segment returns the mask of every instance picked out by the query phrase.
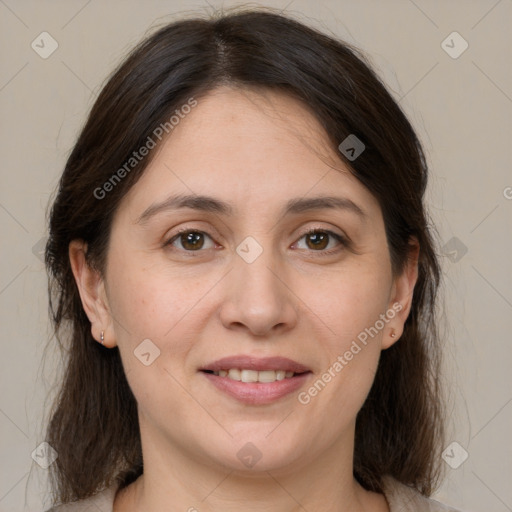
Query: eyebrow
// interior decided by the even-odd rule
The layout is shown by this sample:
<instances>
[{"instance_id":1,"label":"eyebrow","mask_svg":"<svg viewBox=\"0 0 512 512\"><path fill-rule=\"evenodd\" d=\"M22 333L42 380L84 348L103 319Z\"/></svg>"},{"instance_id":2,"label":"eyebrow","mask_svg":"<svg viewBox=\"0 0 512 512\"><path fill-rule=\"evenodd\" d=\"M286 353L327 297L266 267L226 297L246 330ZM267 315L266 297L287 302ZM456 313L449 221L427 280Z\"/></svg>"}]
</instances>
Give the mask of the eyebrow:
<instances>
[{"instance_id":1,"label":"eyebrow","mask_svg":"<svg viewBox=\"0 0 512 512\"><path fill-rule=\"evenodd\" d=\"M231 204L213 197L204 195L189 195L179 194L177 195L172 195L160 202L150 205L139 217L136 222L140 224L146 223L150 218L162 212L169 211L174 211L179 209L186 208L228 216L232 216L235 210ZM281 214L281 218L289 214L297 214L313 210L328 209L332 209L345 210L355 214L363 221L368 220L368 214L359 206L348 198L332 196L318 196L309 198L295 198L288 201L285 205Z\"/></svg>"}]
</instances>

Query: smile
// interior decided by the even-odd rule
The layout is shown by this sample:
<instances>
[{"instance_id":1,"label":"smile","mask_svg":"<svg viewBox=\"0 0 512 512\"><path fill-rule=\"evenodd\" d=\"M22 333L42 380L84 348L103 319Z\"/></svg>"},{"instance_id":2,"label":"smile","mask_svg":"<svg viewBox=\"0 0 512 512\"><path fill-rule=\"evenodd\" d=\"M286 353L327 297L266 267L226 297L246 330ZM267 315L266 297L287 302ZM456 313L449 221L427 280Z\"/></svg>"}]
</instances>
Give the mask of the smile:
<instances>
[{"instance_id":1,"label":"smile","mask_svg":"<svg viewBox=\"0 0 512 512\"><path fill-rule=\"evenodd\" d=\"M231 368L233 369L214 371L213 374L222 377L226 377L233 380L248 383L254 382L269 383L286 379L294 376L296 372L283 370L266 370L258 371L247 369L241 369Z\"/></svg>"},{"instance_id":2,"label":"smile","mask_svg":"<svg viewBox=\"0 0 512 512\"><path fill-rule=\"evenodd\" d=\"M274 402L299 390L312 373L311 369L299 362L282 356L264 357L248 354L238 354L210 362L199 368L200 372L216 390L243 403L253 405L262 405Z\"/></svg>"}]
</instances>

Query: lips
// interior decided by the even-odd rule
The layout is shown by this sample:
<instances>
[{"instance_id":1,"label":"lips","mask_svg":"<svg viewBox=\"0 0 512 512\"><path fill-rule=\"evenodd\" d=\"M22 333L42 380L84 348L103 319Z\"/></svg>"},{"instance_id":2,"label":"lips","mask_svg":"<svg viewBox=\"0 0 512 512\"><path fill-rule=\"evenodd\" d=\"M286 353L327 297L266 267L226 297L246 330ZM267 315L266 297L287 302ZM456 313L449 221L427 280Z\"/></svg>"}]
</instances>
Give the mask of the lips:
<instances>
[{"instance_id":1,"label":"lips","mask_svg":"<svg viewBox=\"0 0 512 512\"><path fill-rule=\"evenodd\" d=\"M275 357L259 358L251 356L240 355L220 359L204 366L200 370L211 384L218 390L246 404L255 405L269 404L301 388L312 373L308 367L290 359L282 357Z\"/></svg>"},{"instance_id":2,"label":"lips","mask_svg":"<svg viewBox=\"0 0 512 512\"><path fill-rule=\"evenodd\" d=\"M286 372L303 373L310 371L308 367L290 359L282 357L270 357L262 358L244 355L237 355L220 359L206 365L200 369L201 371L218 372L222 370L238 369L242 369L258 371L272 370L277 371L281 370Z\"/></svg>"}]
</instances>

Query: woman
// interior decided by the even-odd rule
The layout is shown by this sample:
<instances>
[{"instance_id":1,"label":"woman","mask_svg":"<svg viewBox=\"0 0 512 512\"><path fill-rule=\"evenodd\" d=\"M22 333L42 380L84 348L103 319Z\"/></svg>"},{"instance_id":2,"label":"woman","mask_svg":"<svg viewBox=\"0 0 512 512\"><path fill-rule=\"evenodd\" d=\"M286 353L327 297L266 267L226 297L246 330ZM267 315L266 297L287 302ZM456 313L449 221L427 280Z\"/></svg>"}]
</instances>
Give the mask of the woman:
<instances>
[{"instance_id":1,"label":"woman","mask_svg":"<svg viewBox=\"0 0 512 512\"><path fill-rule=\"evenodd\" d=\"M169 24L141 43L113 74L99 96L67 162L52 209L46 259L50 279L53 320L68 358L63 382L45 438L59 456L50 467L57 511L85 510L93 504L101 511L313 510L346 511L453 510L430 498L441 476L440 453L444 445L442 395L438 375L440 352L434 312L440 271L423 201L428 173L421 146L406 117L356 50L282 15L262 10L232 12L209 20L193 19Z\"/></svg>"}]
</instances>

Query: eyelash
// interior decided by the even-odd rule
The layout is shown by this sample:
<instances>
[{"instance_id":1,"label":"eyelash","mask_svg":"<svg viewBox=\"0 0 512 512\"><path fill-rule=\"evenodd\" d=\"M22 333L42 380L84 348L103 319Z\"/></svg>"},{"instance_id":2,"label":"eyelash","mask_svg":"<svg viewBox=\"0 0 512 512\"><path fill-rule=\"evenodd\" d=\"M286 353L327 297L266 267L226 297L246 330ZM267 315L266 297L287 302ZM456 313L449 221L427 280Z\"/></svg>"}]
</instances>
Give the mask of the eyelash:
<instances>
[{"instance_id":1,"label":"eyelash","mask_svg":"<svg viewBox=\"0 0 512 512\"><path fill-rule=\"evenodd\" d=\"M337 240L343 248L350 248L350 241L343 236L330 230L321 228L311 228L301 234L297 242L306 236L313 234L325 234ZM206 235L213 240L213 238L206 232L199 230L185 227L179 230L168 240L164 242L163 247L171 246L183 233L193 233ZM309 251L316 257L329 256L340 251L340 247L328 250L321 250L317 251L313 250ZM205 251L200 249L196 251L185 250L172 248L184 253L191 257L197 257L196 253L200 253Z\"/></svg>"}]
</instances>

